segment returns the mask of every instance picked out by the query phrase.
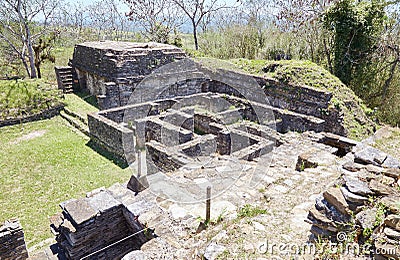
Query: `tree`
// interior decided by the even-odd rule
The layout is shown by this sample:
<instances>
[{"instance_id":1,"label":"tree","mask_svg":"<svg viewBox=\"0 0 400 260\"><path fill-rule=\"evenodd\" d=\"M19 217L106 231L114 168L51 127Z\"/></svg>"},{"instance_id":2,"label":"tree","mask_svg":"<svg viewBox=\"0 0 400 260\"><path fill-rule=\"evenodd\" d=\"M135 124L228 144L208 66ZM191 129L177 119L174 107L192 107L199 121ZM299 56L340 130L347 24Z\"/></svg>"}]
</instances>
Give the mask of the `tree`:
<instances>
[{"instance_id":1,"label":"tree","mask_svg":"<svg viewBox=\"0 0 400 260\"><path fill-rule=\"evenodd\" d=\"M180 26L183 24L183 17L178 8L173 4L172 0L124 0L129 5L130 11L126 15L131 20L137 22L140 27L144 30L144 35L148 40L158 42L165 43L169 43L169 35L173 32Z\"/></svg>"},{"instance_id":2,"label":"tree","mask_svg":"<svg viewBox=\"0 0 400 260\"><path fill-rule=\"evenodd\" d=\"M326 59L326 64L330 72L333 72L331 57L331 36L327 30L322 27L320 21L323 14L330 5L334 4L336 0L273 0L274 9L277 9L275 24L282 34L283 33L289 34L290 43L288 51L292 51L292 48L297 47L297 58L303 59L307 59L320 64Z\"/></svg>"},{"instance_id":3,"label":"tree","mask_svg":"<svg viewBox=\"0 0 400 260\"><path fill-rule=\"evenodd\" d=\"M386 2L379 0L364 1L344 0L340 0L325 12L323 20L325 28L334 33L334 73L344 83L348 85L352 81L353 77L369 66L371 54L375 51L384 28L384 22L386 18L385 8Z\"/></svg>"},{"instance_id":4,"label":"tree","mask_svg":"<svg viewBox=\"0 0 400 260\"><path fill-rule=\"evenodd\" d=\"M198 34L197 36L199 26L203 23L205 18L214 13L220 10L225 9L232 8L232 6L229 6L225 3L219 3L218 0L172 0L186 15L189 19L192 26L192 30L194 41L196 51L199 49L198 42Z\"/></svg>"},{"instance_id":5,"label":"tree","mask_svg":"<svg viewBox=\"0 0 400 260\"><path fill-rule=\"evenodd\" d=\"M40 0L35 1L31 0L2 0L0 3L0 38L8 44L18 56L25 68L28 75L32 78L36 78L37 74L35 68L35 60L33 46L34 41L44 34L47 28L47 26L53 12L59 3L53 0ZM36 22L40 20L40 25ZM34 26L36 30L33 29Z\"/></svg>"},{"instance_id":6,"label":"tree","mask_svg":"<svg viewBox=\"0 0 400 260\"><path fill-rule=\"evenodd\" d=\"M58 32L51 32L48 37L43 37L39 38L38 43L34 44L33 48L35 53L35 67L37 71L37 77L41 79L41 72L40 67L42 63L44 60L48 60L54 63L55 62L55 58L53 54L51 52L58 34Z\"/></svg>"}]
</instances>

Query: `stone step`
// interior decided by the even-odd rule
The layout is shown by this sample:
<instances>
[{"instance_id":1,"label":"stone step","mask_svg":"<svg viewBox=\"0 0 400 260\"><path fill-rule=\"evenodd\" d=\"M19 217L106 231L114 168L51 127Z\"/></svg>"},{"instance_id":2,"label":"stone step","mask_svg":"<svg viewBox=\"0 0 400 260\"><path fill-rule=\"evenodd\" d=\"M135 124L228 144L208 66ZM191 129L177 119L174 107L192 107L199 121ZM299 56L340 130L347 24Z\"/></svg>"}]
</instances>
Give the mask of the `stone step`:
<instances>
[{"instance_id":1,"label":"stone step","mask_svg":"<svg viewBox=\"0 0 400 260\"><path fill-rule=\"evenodd\" d=\"M72 76L70 75L66 76L61 76L61 80L64 82L70 82L68 81L72 82L73 80Z\"/></svg>"},{"instance_id":2,"label":"stone step","mask_svg":"<svg viewBox=\"0 0 400 260\"><path fill-rule=\"evenodd\" d=\"M251 106L253 109L257 109L258 113L267 114L273 113L275 120L277 119L282 120L282 132L293 131L298 131L303 132L308 130L312 130L317 132L321 132L325 130L325 120L320 118L309 115L302 114L292 111L271 106L266 104L262 104L257 102L252 101L248 101L247 106ZM234 104L237 103L241 104L241 99L237 97L233 96L226 96L227 99Z\"/></svg>"},{"instance_id":3,"label":"stone step","mask_svg":"<svg viewBox=\"0 0 400 260\"><path fill-rule=\"evenodd\" d=\"M61 111L60 114L61 117L63 118L70 124L75 128L87 136L89 136L89 130L88 126L84 123L82 122L78 119L72 116L67 114L65 111Z\"/></svg>"},{"instance_id":4,"label":"stone step","mask_svg":"<svg viewBox=\"0 0 400 260\"><path fill-rule=\"evenodd\" d=\"M72 74L73 70L72 72L72 69L67 69L69 70L66 69L64 70L58 70L58 73L61 75L68 75Z\"/></svg>"},{"instance_id":5,"label":"stone step","mask_svg":"<svg viewBox=\"0 0 400 260\"><path fill-rule=\"evenodd\" d=\"M87 118L85 118L82 116L74 112L67 107L64 107L64 109L65 113L71 116L76 118L82 122L83 123L87 125L88 121L87 123Z\"/></svg>"}]
</instances>

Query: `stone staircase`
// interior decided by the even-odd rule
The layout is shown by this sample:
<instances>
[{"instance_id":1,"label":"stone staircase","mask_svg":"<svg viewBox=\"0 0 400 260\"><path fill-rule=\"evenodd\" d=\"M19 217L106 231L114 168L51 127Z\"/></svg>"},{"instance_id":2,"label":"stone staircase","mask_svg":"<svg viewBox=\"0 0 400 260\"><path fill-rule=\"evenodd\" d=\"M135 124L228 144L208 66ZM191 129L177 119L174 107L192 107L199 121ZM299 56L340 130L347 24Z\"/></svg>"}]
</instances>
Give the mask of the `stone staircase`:
<instances>
[{"instance_id":1,"label":"stone staircase","mask_svg":"<svg viewBox=\"0 0 400 260\"><path fill-rule=\"evenodd\" d=\"M74 89L74 84L75 82L73 68L69 66L62 67L58 66L55 69L56 76L57 78L58 88L63 90L64 93L72 93Z\"/></svg>"},{"instance_id":2,"label":"stone staircase","mask_svg":"<svg viewBox=\"0 0 400 260\"><path fill-rule=\"evenodd\" d=\"M63 111L60 112L60 116L65 119L68 123L81 132L87 136L89 136L89 130L88 126L87 119L76 113L65 107Z\"/></svg>"}]
</instances>

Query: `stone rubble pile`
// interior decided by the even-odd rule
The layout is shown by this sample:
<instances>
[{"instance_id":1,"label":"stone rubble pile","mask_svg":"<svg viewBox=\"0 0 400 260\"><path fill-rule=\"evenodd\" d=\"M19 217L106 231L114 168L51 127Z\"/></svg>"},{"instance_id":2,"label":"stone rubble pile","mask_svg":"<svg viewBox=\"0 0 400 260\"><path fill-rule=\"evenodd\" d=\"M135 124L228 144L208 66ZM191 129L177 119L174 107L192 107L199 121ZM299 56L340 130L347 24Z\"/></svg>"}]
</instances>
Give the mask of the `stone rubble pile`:
<instances>
[{"instance_id":1,"label":"stone rubble pile","mask_svg":"<svg viewBox=\"0 0 400 260\"><path fill-rule=\"evenodd\" d=\"M24 238L24 233L22 228L18 219L14 218L6 221L0 228L0 260L11 260L26 259L29 257L28 254Z\"/></svg>"},{"instance_id":2,"label":"stone rubble pile","mask_svg":"<svg viewBox=\"0 0 400 260\"><path fill-rule=\"evenodd\" d=\"M345 142L338 137L334 142L335 136L330 134L326 136L323 142L340 147L344 150L351 151L343 157L343 162L338 166L342 174L335 184L322 193L316 200L315 207L310 210L306 221L312 224L311 232L315 238L326 238L334 242L345 242L349 243L356 242L363 248L371 242L370 252L359 252L363 254L370 254L383 259L400 259L400 162L391 156L375 148L359 143ZM302 167L313 167L313 162L307 161L307 156L299 155Z\"/></svg>"}]
</instances>

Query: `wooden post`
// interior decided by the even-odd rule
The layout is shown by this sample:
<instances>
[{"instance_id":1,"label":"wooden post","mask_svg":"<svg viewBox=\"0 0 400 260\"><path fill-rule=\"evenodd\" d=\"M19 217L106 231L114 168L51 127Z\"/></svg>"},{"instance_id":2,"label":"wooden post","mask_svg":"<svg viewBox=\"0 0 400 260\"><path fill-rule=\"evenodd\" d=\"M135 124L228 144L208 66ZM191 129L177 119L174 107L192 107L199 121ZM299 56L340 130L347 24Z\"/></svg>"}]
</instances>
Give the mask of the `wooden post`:
<instances>
[{"instance_id":1,"label":"wooden post","mask_svg":"<svg viewBox=\"0 0 400 260\"><path fill-rule=\"evenodd\" d=\"M137 153L138 157L137 155L138 160L138 164L137 177L139 179L141 175L142 171L141 173L141 167L142 159L141 153L140 149Z\"/></svg>"},{"instance_id":2,"label":"wooden post","mask_svg":"<svg viewBox=\"0 0 400 260\"><path fill-rule=\"evenodd\" d=\"M206 218L205 222L207 225L210 221L211 202L211 186L208 186L207 189L206 206Z\"/></svg>"}]
</instances>

